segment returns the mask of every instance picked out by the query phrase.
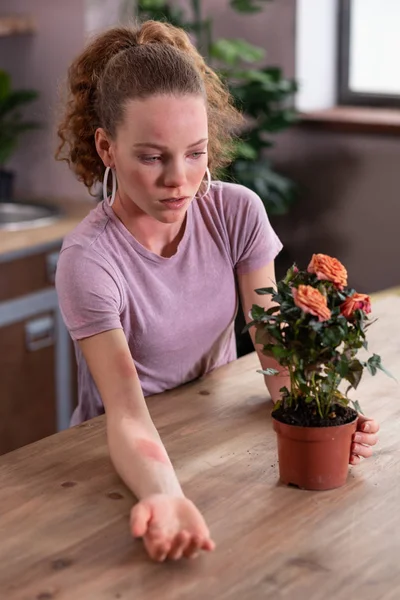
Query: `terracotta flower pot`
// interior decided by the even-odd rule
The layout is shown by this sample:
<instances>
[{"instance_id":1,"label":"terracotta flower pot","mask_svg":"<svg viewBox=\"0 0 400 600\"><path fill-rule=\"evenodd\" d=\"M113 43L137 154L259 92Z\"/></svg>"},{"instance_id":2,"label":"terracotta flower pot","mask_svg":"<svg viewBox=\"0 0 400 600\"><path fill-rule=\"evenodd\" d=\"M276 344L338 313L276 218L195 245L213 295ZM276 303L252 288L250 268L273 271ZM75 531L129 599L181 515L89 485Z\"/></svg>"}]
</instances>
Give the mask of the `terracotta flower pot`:
<instances>
[{"instance_id":1,"label":"terracotta flower pot","mask_svg":"<svg viewBox=\"0 0 400 600\"><path fill-rule=\"evenodd\" d=\"M346 483L352 442L352 437L356 430L357 422L357 417L351 422L343 425L327 427L303 427L286 424L279 421L273 417L273 427L277 434L280 480L287 485L291 484L307 490L326 490L341 487Z\"/></svg>"}]
</instances>

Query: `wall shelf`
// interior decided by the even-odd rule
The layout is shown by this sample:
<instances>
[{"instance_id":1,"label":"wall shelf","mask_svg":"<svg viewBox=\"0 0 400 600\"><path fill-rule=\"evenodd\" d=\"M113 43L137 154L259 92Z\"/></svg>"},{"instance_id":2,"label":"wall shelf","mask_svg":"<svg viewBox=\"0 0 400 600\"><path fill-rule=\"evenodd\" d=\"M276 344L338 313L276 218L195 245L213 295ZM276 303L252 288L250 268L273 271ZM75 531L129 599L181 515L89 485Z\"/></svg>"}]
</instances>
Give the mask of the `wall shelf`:
<instances>
[{"instance_id":1,"label":"wall shelf","mask_svg":"<svg viewBox=\"0 0 400 600\"><path fill-rule=\"evenodd\" d=\"M33 17L26 15L9 15L5 16L0 15L0 37L4 37L8 36L34 33L36 30L35 22Z\"/></svg>"}]
</instances>

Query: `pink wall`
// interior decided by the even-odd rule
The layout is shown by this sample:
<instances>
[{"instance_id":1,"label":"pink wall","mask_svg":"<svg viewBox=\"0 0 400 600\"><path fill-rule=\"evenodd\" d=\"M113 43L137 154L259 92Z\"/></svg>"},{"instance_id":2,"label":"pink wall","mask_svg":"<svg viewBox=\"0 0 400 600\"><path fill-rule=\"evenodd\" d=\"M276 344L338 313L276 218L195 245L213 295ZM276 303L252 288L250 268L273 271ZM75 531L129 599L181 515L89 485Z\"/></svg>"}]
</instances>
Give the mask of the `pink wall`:
<instances>
[{"instance_id":1,"label":"pink wall","mask_svg":"<svg viewBox=\"0 0 400 600\"><path fill-rule=\"evenodd\" d=\"M84 42L84 0L69 0L65 2L58 0L0 0L0 14L33 14L37 22L37 33L33 35L16 36L0 39L0 66L11 73L15 87L31 87L40 91L40 99L27 110L27 116L43 123L43 130L28 133L22 137L20 147L8 167L15 169L17 173L17 189L18 195L77 197L87 194L84 187L77 182L64 163L57 163L53 157L56 144L55 125L57 118L58 88L74 55L80 51Z\"/></svg>"}]
</instances>

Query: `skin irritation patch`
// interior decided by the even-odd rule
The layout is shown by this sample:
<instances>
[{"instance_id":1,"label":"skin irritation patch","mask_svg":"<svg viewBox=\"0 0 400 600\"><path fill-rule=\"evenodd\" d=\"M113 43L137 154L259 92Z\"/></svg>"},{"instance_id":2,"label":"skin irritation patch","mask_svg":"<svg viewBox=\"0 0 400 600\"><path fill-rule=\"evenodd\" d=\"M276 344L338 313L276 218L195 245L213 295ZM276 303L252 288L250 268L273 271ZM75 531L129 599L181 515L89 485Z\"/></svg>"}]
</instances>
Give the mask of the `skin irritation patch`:
<instances>
[{"instance_id":1,"label":"skin irritation patch","mask_svg":"<svg viewBox=\"0 0 400 600\"><path fill-rule=\"evenodd\" d=\"M118 376L128 379L135 375L136 375L136 370L132 359L129 355L128 356L124 350L116 355L115 363L117 368Z\"/></svg>"},{"instance_id":2,"label":"skin irritation patch","mask_svg":"<svg viewBox=\"0 0 400 600\"><path fill-rule=\"evenodd\" d=\"M164 450L156 443L149 440L143 439L139 439L137 442L137 448L140 453L143 456L162 463L165 464L169 464L168 458Z\"/></svg>"}]
</instances>

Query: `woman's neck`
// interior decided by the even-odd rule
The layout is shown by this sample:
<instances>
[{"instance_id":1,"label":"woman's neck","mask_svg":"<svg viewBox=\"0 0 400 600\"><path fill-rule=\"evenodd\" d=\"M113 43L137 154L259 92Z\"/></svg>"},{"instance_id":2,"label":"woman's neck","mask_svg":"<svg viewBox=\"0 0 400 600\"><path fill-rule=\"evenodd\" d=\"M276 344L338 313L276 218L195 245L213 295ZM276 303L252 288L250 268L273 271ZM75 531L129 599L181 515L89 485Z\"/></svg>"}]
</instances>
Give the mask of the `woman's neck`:
<instances>
[{"instance_id":1,"label":"woman's neck","mask_svg":"<svg viewBox=\"0 0 400 600\"><path fill-rule=\"evenodd\" d=\"M171 257L177 252L178 246L184 234L186 221L186 214L181 222L169 223L162 223L145 213L130 200L121 198L117 192L113 207L113 211L126 228L140 244L150 251L160 256L167 258Z\"/></svg>"}]
</instances>

